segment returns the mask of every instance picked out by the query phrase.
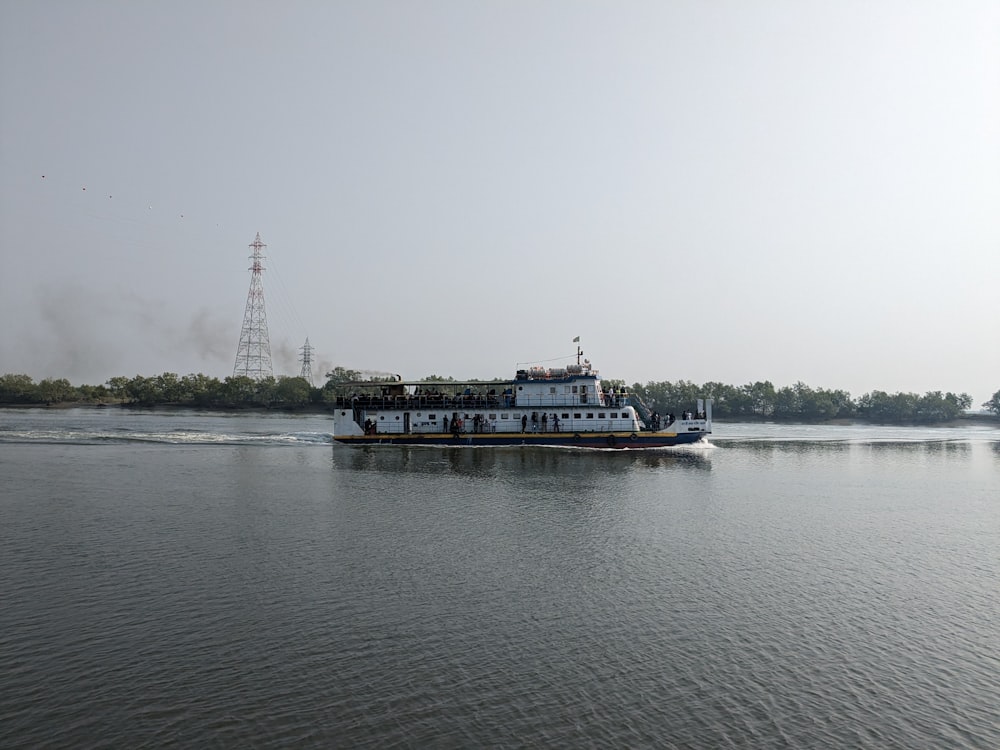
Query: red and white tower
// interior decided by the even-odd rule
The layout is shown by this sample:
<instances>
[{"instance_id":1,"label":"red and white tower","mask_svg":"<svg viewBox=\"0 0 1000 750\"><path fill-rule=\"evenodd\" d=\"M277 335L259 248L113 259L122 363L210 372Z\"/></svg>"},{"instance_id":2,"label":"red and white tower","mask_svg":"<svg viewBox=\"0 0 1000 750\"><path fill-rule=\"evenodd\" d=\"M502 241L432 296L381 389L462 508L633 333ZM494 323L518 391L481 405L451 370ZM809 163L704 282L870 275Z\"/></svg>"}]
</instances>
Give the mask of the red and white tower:
<instances>
[{"instance_id":1,"label":"red and white tower","mask_svg":"<svg viewBox=\"0 0 1000 750\"><path fill-rule=\"evenodd\" d=\"M251 260L251 280L234 369L234 376L246 376L256 380L273 376L268 328L265 309L262 279L263 267L263 249L267 247L262 242L258 231L254 242L248 246L252 249Z\"/></svg>"}]
</instances>

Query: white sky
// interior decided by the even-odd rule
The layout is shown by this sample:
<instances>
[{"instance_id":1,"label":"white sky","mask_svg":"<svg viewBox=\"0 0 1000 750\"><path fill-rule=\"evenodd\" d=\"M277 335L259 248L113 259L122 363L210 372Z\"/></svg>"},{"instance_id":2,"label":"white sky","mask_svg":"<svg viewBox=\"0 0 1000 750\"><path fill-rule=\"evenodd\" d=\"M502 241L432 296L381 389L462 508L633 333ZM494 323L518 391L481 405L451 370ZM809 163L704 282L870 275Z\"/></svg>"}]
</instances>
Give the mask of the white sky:
<instances>
[{"instance_id":1,"label":"white sky","mask_svg":"<svg viewBox=\"0 0 1000 750\"><path fill-rule=\"evenodd\" d=\"M264 282L276 374L298 374L298 349L309 336L321 373L333 365L421 376L506 377L521 363L571 355L574 335L606 378L744 383L760 380L863 392L948 390L971 393L977 406L1000 387L1000 2L774 0L418 2L105 2L5 0L0 15L0 370L97 385L116 375L202 372L222 378L232 373L249 284L248 247L258 230L269 248Z\"/></svg>"}]
</instances>

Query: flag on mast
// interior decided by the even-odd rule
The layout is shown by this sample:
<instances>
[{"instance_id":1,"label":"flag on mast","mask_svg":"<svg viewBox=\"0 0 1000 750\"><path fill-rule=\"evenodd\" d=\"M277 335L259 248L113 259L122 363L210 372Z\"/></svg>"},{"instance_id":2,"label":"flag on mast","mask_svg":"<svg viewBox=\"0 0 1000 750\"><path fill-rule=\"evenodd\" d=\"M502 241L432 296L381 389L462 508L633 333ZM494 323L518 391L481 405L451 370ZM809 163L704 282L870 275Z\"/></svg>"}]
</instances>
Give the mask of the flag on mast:
<instances>
[{"instance_id":1,"label":"flag on mast","mask_svg":"<svg viewBox=\"0 0 1000 750\"><path fill-rule=\"evenodd\" d=\"M574 344L575 343L577 343L580 341L580 337L578 336L573 339Z\"/></svg>"}]
</instances>

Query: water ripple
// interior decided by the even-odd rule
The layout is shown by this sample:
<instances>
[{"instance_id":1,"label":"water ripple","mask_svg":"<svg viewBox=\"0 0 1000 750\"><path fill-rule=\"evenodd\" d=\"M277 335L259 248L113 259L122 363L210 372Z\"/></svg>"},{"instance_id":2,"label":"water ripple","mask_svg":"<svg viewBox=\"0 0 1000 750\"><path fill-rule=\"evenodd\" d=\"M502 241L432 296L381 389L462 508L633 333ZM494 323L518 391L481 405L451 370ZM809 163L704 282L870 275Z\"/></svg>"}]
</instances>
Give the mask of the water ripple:
<instances>
[{"instance_id":1,"label":"water ripple","mask_svg":"<svg viewBox=\"0 0 1000 750\"><path fill-rule=\"evenodd\" d=\"M555 451L434 449L353 451L265 443L176 446L110 440L98 445L15 443L0 447L0 503L0 747L480 747L1000 747L1000 604L996 598L1000 533L996 452L978 443L948 449L846 444L827 446L725 444L705 455L633 455ZM201 421L148 430L152 435L288 435L320 433L310 424L236 422L208 429Z\"/></svg>"}]
</instances>

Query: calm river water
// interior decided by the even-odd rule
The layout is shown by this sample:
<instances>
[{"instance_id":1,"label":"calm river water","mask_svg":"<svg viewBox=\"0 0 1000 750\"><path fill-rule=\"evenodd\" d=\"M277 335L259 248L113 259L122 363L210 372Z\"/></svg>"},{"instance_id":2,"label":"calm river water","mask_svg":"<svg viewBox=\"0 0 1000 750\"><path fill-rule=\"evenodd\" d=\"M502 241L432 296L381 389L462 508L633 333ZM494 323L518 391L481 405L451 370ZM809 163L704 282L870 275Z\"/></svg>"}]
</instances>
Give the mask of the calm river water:
<instances>
[{"instance_id":1,"label":"calm river water","mask_svg":"<svg viewBox=\"0 0 1000 750\"><path fill-rule=\"evenodd\" d=\"M330 421L322 417L140 413L112 410L0 411L0 747L311 747L1000 748L1000 431L983 427L944 429L717 424L711 445L644 453L550 449L346 448L330 444Z\"/></svg>"}]
</instances>

